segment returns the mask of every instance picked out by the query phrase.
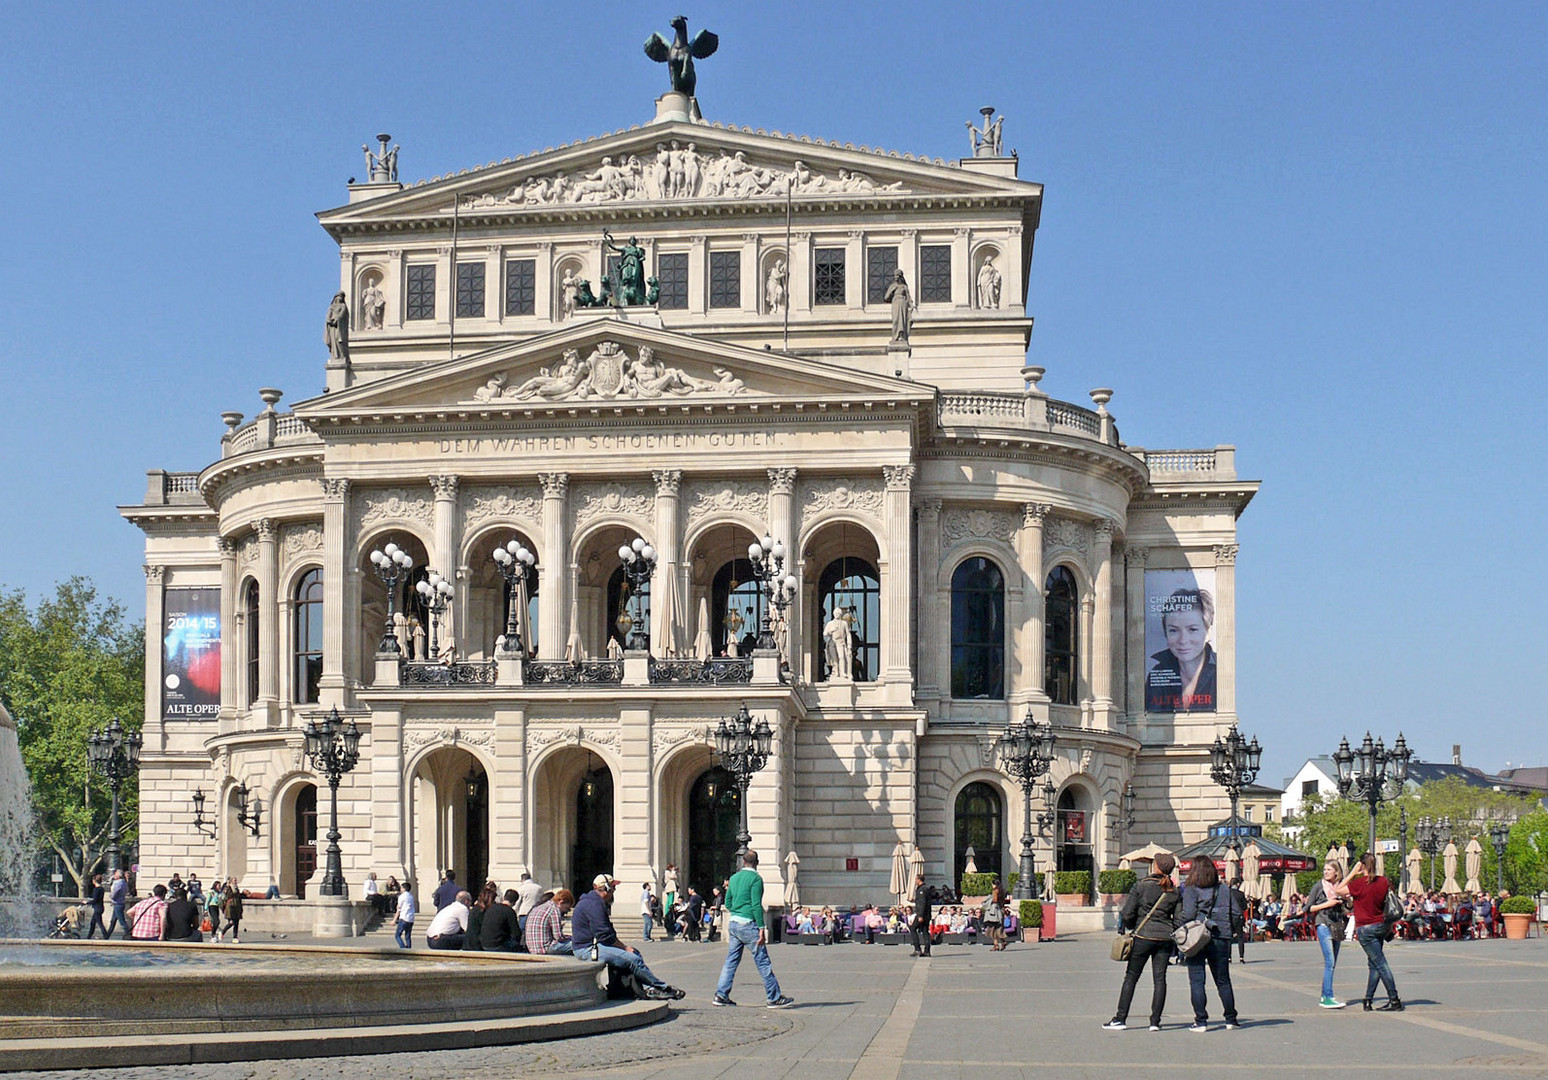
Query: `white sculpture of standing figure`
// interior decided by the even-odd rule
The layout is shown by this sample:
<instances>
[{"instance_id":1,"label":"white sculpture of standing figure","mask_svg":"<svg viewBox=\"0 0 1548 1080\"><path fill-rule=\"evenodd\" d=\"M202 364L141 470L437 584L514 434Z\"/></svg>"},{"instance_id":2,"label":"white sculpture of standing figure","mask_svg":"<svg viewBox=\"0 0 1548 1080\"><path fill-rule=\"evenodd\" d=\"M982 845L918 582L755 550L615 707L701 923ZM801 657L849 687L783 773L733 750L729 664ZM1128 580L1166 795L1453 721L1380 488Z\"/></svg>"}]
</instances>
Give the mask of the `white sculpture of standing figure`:
<instances>
[{"instance_id":1,"label":"white sculpture of standing figure","mask_svg":"<svg viewBox=\"0 0 1548 1080\"><path fill-rule=\"evenodd\" d=\"M382 329L386 302L385 295L377 282L373 281L365 289L362 294L362 311L365 329L372 330Z\"/></svg>"},{"instance_id":2,"label":"white sculpture of standing figure","mask_svg":"<svg viewBox=\"0 0 1548 1080\"><path fill-rule=\"evenodd\" d=\"M579 282L572 267L567 267L561 282L561 318L566 319L572 316L576 307Z\"/></svg>"},{"instance_id":3,"label":"white sculpture of standing figure","mask_svg":"<svg viewBox=\"0 0 1548 1080\"><path fill-rule=\"evenodd\" d=\"M994 255L988 255L985 259L977 277L977 291L979 307L983 309L998 309L1000 305L1001 276L994 264Z\"/></svg>"},{"instance_id":4,"label":"white sculpture of standing figure","mask_svg":"<svg viewBox=\"0 0 1548 1080\"><path fill-rule=\"evenodd\" d=\"M400 655L406 659L410 657L410 639L407 616L401 611L395 613L393 617L393 634L398 644Z\"/></svg>"},{"instance_id":5,"label":"white sculpture of standing figure","mask_svg":"<svg viewBox=\"0 0 1548 1080\"><path fill-rule=\"evenodd\" d=\"M768 311L772 313L784 310L787 302L787 290L786 285L788 274L786 260L780 259L775 262L768 275L766 286L766 303Z\"/></svg>"},{"instance_id":6,"label":"white sculpture of standing figure","mask_svg":"<svg viewBox=\"0 0 1548 1080\"><path fill-rule=\"evenodd\" d=\"M853 681L853 651L851 641L851 627L846 615L846 609L842 605L836 606L832 618L824 625L823 634L829 681Z\"/></svg>"}]
</instances>

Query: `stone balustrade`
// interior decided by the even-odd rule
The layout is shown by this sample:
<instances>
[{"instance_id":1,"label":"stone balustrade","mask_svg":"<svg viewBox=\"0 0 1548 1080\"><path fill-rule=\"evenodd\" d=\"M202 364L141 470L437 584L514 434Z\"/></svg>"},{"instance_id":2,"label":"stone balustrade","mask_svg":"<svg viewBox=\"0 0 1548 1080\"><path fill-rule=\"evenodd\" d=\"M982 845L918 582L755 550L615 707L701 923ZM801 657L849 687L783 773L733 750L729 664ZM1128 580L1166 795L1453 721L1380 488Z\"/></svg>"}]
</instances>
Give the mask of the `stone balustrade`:
<instances>
[{"instance_id":1,"label":"stone balustrade","mask_svg":"<svg viewBox=\"0 0 1548 1080\"><path fill-rule=\"evenodd\" d=\"M943 428L962 427L1003 429L1018 431L1049 431L1102 441L1110 445L1119 445L1116 427L1109 422L1104 431L1103 414L1069 403L1052 400L1040 394L987 392L943 392L938 396L937 421Z\"/></svg>"},{"instance_id":2,"label":"stone balustrade","mask_svg":"<svg viewBox=\"0 0 1548 1080\"><path fill-rule=\"evenodd\" d=\"M321 445L322 440L298 417L291 413L270 413L266 412L230 432L223 441L223 457L276 446L311 444Z\"/></svg>"}]
</instances>

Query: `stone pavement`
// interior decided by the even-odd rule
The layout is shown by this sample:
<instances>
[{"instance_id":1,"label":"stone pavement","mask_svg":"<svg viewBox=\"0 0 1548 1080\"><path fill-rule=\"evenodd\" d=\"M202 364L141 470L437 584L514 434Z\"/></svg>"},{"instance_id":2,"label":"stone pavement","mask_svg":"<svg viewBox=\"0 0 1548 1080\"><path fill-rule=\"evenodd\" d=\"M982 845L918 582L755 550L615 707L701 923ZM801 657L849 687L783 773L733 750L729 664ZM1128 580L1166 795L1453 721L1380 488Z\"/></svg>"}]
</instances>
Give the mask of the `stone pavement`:
<instances>
[{"instance_id":1,"label":"stone pavement","mask_svg":"<svg viewBox=\"0 0 1548 1080\"><path fill-rule=\"evenodd\" d=\"M1210 990L1211 1031L1192 1035L1186 971L1172 968L1165 1031L1144 1031L1150 976L1143 977L1131 1017L1140 1028L1108 1033L1098 1026L1112 1015L1123 968L1107 959L1109 937L1086 936L992 953L985 948L941 947L930 960L914 961L905 946L773 946L775 970L796 1008L768 1012L752 961L745 960L734 991L740 1009L709 1007L724 947L657 942L644 948L655 972L690 991L669 1021L638 1031L524 1046L341 1058L113 1070L111 1080L288 1080L292 1078L497 1080L579 1074L699 1080L717 1077L810 1080L954 1080L965 1076L1049 1080L1128 1078L1167 1062L1194 1075L1245 1075L1287 1080L1352 1072L1548 1076L1548 942L1401 943L1388 953L1409 1011L1398 1014L1322 1010L1315 1004L1322 962L1316 943L1254 945L1232 971L1244 1028L1229 1033L1219 1026L1218 1001ZM1346 1000L1364 994L1365 959L1356 946L1342 953L1336 989ZM104 1073L12 1073L58 1079Z\"/></svg>"}]
</instances>

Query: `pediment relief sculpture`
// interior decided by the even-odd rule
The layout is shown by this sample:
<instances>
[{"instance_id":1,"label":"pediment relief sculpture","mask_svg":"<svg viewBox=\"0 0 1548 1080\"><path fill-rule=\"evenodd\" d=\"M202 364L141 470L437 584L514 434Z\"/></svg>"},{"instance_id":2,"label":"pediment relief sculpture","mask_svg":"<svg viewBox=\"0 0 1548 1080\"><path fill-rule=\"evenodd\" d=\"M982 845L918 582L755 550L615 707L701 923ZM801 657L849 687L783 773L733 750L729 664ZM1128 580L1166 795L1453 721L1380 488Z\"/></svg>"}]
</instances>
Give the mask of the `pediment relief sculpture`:
<instances>
[{"instance_id":1,"label":"pediment relief sculpture","mask_svg":"<svg viewBox=\"0 0 1548 1080\"><path fill-rule=\"evenodd\" d=\"M563 401L657 399L705 394L741 394L747 391L744 382L726 368L713 367L714 379L700 379L658 360L650 346L640 345L632 358L618 342L603 341L584 359L578 349L565 349L560 363L512 386L507 372L496 372L474 393L475 402L518 401L549 402Z\"/></svg>"}]
</instances>

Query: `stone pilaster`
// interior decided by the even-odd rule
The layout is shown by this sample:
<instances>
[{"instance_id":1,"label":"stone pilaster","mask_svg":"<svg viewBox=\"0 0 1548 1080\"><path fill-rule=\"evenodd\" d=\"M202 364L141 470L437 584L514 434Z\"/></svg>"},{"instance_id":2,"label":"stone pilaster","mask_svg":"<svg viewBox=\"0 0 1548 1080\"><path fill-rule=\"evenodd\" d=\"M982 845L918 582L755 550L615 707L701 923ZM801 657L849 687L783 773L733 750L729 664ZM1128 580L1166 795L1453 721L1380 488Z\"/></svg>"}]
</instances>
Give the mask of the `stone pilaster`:
<instances>
[{"instance_id":1,"label":"stone pilaster","mask_svg":"<svg viewBox=\"0 0 1548 1080\"><path fill-rule=\"evenodd\" d=\"M883 516L886 541L887 566L883 572L881 616L882 623L881 664L883 680L909 686L911 682L909 629L913 590L911 556L911 486L915 468L912 464L883 466L885 484Z\"/></svg>"},{"instance_id":2,"label":"stone pilaster","mask_svg":"<svg viewBox=\"0 0 1548 1080\"><path fill-rule=\"evenodd\" d=\"M546 660L563 659L569 633L568 618L570 609L571 555L569 549L568 474L560 472L538 474L543 491L542 516L543 550L539 568L542 599L539 605L539 658Z\"/></svg>"},{"instance_id":3,"label":"stone pilaster","mask_svg":"<svg viewBox=\"0 0 1548 1080\"><path fill-rule=\"evenodd\" d=\"M349 479L325 478L323 482L323 668L319 684L320 703L325 706L345 707L345 678L346 570L349 560L350 538L347 532Z\"/></svg>"},{"instance_id":4,"label":"stone pilaster","mask_svg":"<svg viewBox=\"0 0 1548 1080\"><path fill-rule=\"evenodd\" d=\"M488 876L498 882L516 882L523 871L530 872L525 810L526 764L526 711L523 705L494 708L493 714L495 747L493 767L490 777L489 834L491 838Z\"/></svg>"},{"instance_id":5,"label":"stone pilaster","mask_svg":"<svg viewBox=\"0 0 1548 1080\"><path fill-rule=\"evenodd\" d=\"M614 874L633 886L636 899L639 883L654 876L650 861L655 831L657 793L652 778L653 711L648 703L619 708L620 739L619 756L622 766L615 769L615 819L617 823L614 850Z\"/></svg>"},{"instance_id":6,"label":"stone pilaster","mask_svg":"<svg viewBox=\"0 0 1548 1080\"><path fill-rule=\"evenodd\" d=\"M147 735L154 733L159 742L158 749L165 749L165 732L162 720L161 697L165 674L163 668L164 652L161 644L165 633L164 597L165 566L148 564L143 567L146 580L146 638L147 675L144 691L144 728Z\"/></svg>"},{"instance_id":7,"label":"stone pilaster","mask_svg":"<svg viewBox=\"0 0 1548 1080\"><path fill-rule=\"evenodd\" d=\"M1238 551L1237 544L1215 545L1215 585L1217 668L1217 714L1235 716L1235 668L1236 652L1235 629L1235 563Z\"/></svg>"},{"instance_id":8,"label":"stone pilaster","mask_svg":"<svg viewBox=\"0 0 1548 1080\"><path fill-rule=\"evenodd\" d=\"M456 592L443 617L438 643L443 650L456 647L458 629L460 623L456 616L458 605L463 603L463 583L458 577L457 500L459 478L454 475L433 475L428 478L434 493L433 516L433 549L430 554L430 567L455 585Z\"/></svg>"},{"instance_id":9,"label":"stone pilaster","mask_svg":"<svg viewBox=\"0 0 1548 1080\"><path fill-rule=\"evenodd\" d=\"M380 880L395 874L401 881L408 878L411 865L409 846L413 825L403 769L402 718L401 705L397 703L383 703L372 706L370 735L371 813L370 822L372 862ZM416 898L433 890L435 882L414 880ZM410 779L406 783L411 786L416 782Z\"/></svg>"},{"instance_id":10,"label":"stone pilaster","mask_svg":"<svg viewBox=\"0 0 1548 1080\"><path fill-rule=\"evenodd\" d=\"M280 632L278 595L278 529L274 520L265 518L258 522L257 533L259 538L257 568L257 579L259 591L259 697L254 709L264 711L266 717L275 717L279 696Z\"/></svg>"},{"instance_id":11,"label":"stone pilaster","mask_svg":"<svg viewBox=\"0 0 1548 1080\"><path fill-rule=\"evenodd\" d=\"M768 526L773 537L783 542L786 548L786 573L796 575L799 584L786 612L786 637L789 663L792 672L799 673L804 670L801 660L802 597L804 590L800 587L799 516L794 497L797 470L792 467L777 467L766 470L769 481L769 517Z\"/></svg>"},{"instance_id":12,"label":"stone pilaster","mask_svg":"<svg viewBox=\"0 0 1548 1080\"><path fill-rule=\"evenodd\" d=\"M1094 605L1092 632L1092 697L1098 710L1110 709L1112 705L1112 680L1114 665L1112 642L1112 605L1113 595L1112 554L1114 526L1111 521L1104 520L1097 523L1094 530L1094 560L1095 564Z\"/></svg>"},{"instance_id":13,"label":"stone pilaster","mask_svg":"<svg viewBox=\"0 0 1548 1080\"><path fill-rule=\"evenodd\" d=\"M239 683L241 672L237 628L237 614L240 602L237 592L238 580L237 548L234 540L222 536L217 542L220 557L221 619L221 672L220 719L224 725L234 720L240 702Z\"/></svg>"},{"instance_id":14,"label":"stone pilaster","mask_svg":"<svg viewBox=\"0 0 1548 1080\"><path fill-rule=\"evenodd\" d=\"M687 654L687 643L683 639L684 617L678 587L680 579L680 506L679 493L682 477L681 470L654 470L653 477L656 486L655 519L657 566L652 588L661 594L651 596L650 637L655 654L659 656Z\"/></svg>"},{"instance_id":15,"label":"stone pilaster","mask_svg":"<svg viewBox=\"0 0 1548 1080\"><path fill-rule=\"evenodd\" d=\"M928 708L927 702L938 701L942 695L941 677L943 645L940 630L945 623L939 586L941 499L925 499L920 503L918 513L918 577L917 590L919 609L916 634L917 648L917 701Z\"/></svg>"},{"instance_id":16,"label":"stone pilaster","mask_svg":"<svg viewBox=\"0 0 1548 1080\"><path fill-rule=\"evenodd\" d=\"M1136 726L1144 712L1144 689L1146 665L1144 632L1145 628L1145 600L1144 575L1150 549L1130 546L1126 552L1126 632L1125 643L1126 665L1125 710L1131 725L1131 733L1137 734Z\"/></svg>"},{"instance_id":17,"label":"stone pilaster","mask_svg":"<svg viewBox=\"0 0 1548 1080\"><path fill-rule=\"evenodd\" d=\"M1017 647L1020 676L1016 681L1015 698L1019 701L1047 703L1049 699L1045 687L1045 619L1043 534L1045 520L1053 508L1048 503L1026 503L1022 509L1022 521L1016 537L1018 557L1023 575L1022 604Z\"/></svg>"}]
</instances>

